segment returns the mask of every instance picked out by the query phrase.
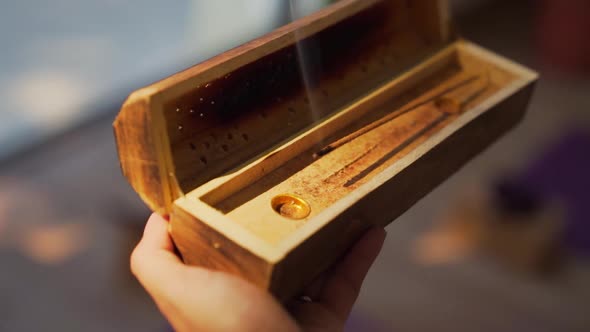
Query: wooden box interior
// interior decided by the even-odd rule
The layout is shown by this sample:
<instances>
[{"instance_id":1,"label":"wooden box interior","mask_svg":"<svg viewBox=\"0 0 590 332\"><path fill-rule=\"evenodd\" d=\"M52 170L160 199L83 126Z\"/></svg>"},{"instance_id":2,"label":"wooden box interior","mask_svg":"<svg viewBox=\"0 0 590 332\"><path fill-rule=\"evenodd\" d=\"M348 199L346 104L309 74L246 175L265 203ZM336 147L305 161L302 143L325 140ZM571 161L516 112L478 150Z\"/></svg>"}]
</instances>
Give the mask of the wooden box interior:
<instances>
[{"instance_id":1,"label":"wooden box interior","mask_svg":"<svg viewBox=\"0 0 590 332\"><path fill-rule=\"evenodd\" d=\"M458 41L429 58L405 74L390 81L345 107L334 115L265 152L261 157L231 170L192 190L177 200L177 204L201 220L209 220L216 229L242 228L256 237L255 246L276 247L279 258L306 239L305 235L322 227L331 220L338 209L343 209L387 179L392 178L421 155L468 122L529 83L534 74L516 65L467 42ZM446 118L433 127L427 128L438 116L437 111L430 108L419 109L414 107L470 79L470 83L444 95L459 99L470 98L461 113ZM380 118L396 112L401 114L398 118L375 129L322 157L318 158L313 155L327 142L332 142ZM301 198L308 203L311 211L308 217L296 220L279 215L271 203L274 198L286 194ZM353 177L370 166L383 154L377 150L390 151L417 132L420 136L352 185L346 185ZM251 135L246 126L227 131L222 139L230 145L232 140L241 140L240 135ZM279 131L285 124L282 120L275 121L270 115L262 118ZM286 117L296 116L288 103L281 109ZM377 144L373 158L364 154ZM235 139L227 136L232 132ZM200 156L194 162L199 163Z\"/></svg>"}]
</instances>

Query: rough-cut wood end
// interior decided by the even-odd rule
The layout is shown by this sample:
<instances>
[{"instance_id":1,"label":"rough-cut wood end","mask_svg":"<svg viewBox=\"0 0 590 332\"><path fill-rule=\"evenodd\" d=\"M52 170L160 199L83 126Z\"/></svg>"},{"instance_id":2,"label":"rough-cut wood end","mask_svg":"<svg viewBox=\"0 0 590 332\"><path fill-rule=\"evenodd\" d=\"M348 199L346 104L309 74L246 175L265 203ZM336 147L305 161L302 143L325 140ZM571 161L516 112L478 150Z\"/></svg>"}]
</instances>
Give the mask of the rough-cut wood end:
<instances>
[{"instance_id":1,"label":"rough-cut wood end","mask_svg":"<svg viewBox=\"0 0 590 332\"><path fill-rule=\"evenodd\" d=\"M127 99L113 124L114 131L122 172L134 189L152 210L163 215L168 213L171 202L167 197L169 190L162 169L162 157L157 146L153 115L150 110L150 97L140 90L134 93Z\"/></svg>"}]
</instances>

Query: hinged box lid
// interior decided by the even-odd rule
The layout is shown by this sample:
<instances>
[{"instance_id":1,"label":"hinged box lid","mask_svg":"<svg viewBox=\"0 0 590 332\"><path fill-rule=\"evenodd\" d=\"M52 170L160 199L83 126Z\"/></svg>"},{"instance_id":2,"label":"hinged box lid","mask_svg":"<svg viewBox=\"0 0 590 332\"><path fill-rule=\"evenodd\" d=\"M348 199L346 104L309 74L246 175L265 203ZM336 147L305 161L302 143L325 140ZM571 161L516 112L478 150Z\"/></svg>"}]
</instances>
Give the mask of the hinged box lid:
<instances>
[{"instance_id":1,"label":"hinged box lid","mask_svg":"<svg viewBox=\"0 0 590 332\"><path fill-rule=\"evenodd\" d=\"M162 214L168 214L175 199L216 177L228 173L327 118L415 65L455 40L450 30L447 0L341 0L322 10L287 25L259 38L135 92L128 97L114 123L114 128L122 170L133 187L152 210ZM324 138L319 135L318 144Z\"/></svg>"}]
</instances>

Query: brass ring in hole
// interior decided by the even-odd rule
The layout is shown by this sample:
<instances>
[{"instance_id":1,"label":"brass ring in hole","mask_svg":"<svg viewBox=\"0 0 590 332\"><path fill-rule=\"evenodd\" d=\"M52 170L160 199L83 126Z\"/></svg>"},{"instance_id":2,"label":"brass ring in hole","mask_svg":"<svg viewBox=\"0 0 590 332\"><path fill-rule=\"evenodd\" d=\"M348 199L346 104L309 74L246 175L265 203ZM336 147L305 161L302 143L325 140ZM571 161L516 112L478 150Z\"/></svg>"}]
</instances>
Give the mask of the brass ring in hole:
<instances>
[{"instance_id":1,"label":"brass ring in hole","mask_svg":"<svg viewBox=\"0 0 590 332\"><path fill-rule=\"evenodd\" d=\"M296 220L301 220L307 218L311 212L311 208L309 204L303 199L291 194L283 194L275 197L271 200L271 206L276 213L286 218Z\"/></svg>"}]
</instances>

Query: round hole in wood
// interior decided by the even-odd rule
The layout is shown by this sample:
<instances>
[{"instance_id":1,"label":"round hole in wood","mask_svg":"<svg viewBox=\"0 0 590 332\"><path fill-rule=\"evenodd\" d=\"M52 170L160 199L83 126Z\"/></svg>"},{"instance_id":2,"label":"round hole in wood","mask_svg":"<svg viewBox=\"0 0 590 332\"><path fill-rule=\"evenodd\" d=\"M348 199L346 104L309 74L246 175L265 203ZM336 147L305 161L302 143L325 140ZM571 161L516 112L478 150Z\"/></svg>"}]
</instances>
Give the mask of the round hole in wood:
<instances>
[{"instance_id":1,"label":"round hole in wood","mask_svg":"<svg viewBox=\"0 0 590 332\"><path fill-rule=\"evenodd\" d=\"M274 197L271 201L271 206L275 212L284 217L289 219L298 220L304 219L308 217L311 212L311 208L309 204L303 199L291 194L284 194Z\"/></svg>"}]
</instances>

